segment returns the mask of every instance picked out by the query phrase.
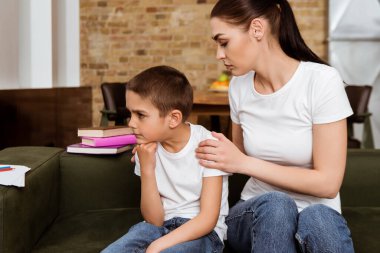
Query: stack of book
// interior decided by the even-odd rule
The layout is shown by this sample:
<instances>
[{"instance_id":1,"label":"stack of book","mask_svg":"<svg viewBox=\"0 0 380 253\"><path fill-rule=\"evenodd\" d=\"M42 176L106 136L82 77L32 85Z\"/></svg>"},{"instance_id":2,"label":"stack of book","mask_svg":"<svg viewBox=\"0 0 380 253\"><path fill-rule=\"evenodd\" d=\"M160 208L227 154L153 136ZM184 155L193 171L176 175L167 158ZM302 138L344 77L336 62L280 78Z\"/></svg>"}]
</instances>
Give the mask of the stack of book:
<instances>
[{"instance_id":1,"label":"stack of book","mask_svg":"<svg viewBox=\"0 0 380 253\"><path fill-rule=\"evenodd\" d=\"M81 137L81 143L74 144L67 146L67 152L72 153L97 154L115 154L123 152L132 149L134 144L136 144L136 138L133 134L132 129L128 127L124 126L109 126L105 127L78 128L78 137Z\"/></svg>"}]
</instances>

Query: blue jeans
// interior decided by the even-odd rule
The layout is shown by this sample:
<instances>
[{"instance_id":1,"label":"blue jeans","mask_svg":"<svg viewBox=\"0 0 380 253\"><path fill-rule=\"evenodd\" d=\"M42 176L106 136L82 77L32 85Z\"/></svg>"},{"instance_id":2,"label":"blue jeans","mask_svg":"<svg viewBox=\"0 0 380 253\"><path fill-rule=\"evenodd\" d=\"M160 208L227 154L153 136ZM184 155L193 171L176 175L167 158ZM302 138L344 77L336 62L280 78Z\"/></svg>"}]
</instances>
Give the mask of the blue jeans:
<instances>
[{"instance_id":1,"label":"blue jeans","mask_svg":"<svg viewBox=\"0 0 380 253\"><path fill-rule=\"evenodd\" d=\"M141 222L131 227L127 234L126 234L111 244L100 253L144 253L150 244L157 239L165 235L187 222L190 219L175 217L175 218L165 221L163 226L159 227L146 222ZM218 253L222 253L224 245L219 238L216 232L212 231L211 233L198 239L178 244L164 250L160 253L192 253L197 252Z\"/></svg>"},{"instance_id":2,"label":"blue jeans","mask_svg":"<svg viewBox=\"0 0 380 253\"><path fill-rule=\"evenodd\" d=\"M324 205L318 204L309 206L298 213L296 203L289 196L284 193L278 192L272 192L244 201L242 200L230 209L229 215L226 219L228 229L227 233L228 243L234 250L240 253L281 253L279 252L288 253L300 252L307 253L353 253L354 251L350 232L344 218L336 211Z\"/></svg>"}]
</instances>

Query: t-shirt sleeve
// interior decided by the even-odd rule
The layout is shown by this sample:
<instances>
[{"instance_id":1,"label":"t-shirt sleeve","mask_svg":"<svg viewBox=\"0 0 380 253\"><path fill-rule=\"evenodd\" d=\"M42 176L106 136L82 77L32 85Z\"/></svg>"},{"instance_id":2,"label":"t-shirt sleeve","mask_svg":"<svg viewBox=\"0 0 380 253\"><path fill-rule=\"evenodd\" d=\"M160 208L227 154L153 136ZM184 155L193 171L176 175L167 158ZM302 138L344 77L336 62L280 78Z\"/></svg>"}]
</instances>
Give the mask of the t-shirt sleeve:
<instances>
[{"instance_id":1,"label":"t-shirt sleeve","mask_svg":"<svg viewBox=\"0 0 380 253\"><path fill-rule=\"evenodd\" d=\"M139 159L137 153L135 153L135 168L134 172L137 176L141 176L140 164Z\"/></svg>"},{"instance_id":2,"label":"t-shirt sleeve","mask_svg":"<svg viewBox=\"0 0 380 253\"><path fill-rule=\"evenodd\" d=\"M320 82L316 83L314 88L312 104L313 112L313 124L321 124L334 122L348 117L353 113L346 93L344 83L339 74L335 69L331 69L326 78Z\"/></svg>"},{"instance_id":3,"label":"t-shirt sleeve","mask_svg":"<svg viewBox=\"0 0 380 253\"><path fill-rule=\"evenodd\" d=\"M231 121L237 124L241 124L240 123L238 115L238 95L237 82L236 84L237 78L235 77L233 77L230 82L228 95L229 97L230 115Z\"/></svg>"},{"instance_id":4,"label":"t-shirt sleeve","mask_svg":"<svg viewBox=\"0 0 380 253\"><path fill-rule=\"evenodd\" d=\"M224 172L220 170L214 169L210 169L203 167L203 177L207 177L220 176L228 176L232 174L225 172Z\"/></svg>"},{"instance_id":5,"label":"t-shirt sleeve","mask_svg":"<svg viewBox=\"0 0 380 253\"><path fill-rule=\"evenodd\" d=\"M203 171L203 177L221 176L230 175L232 174L228 173L227 173L220 170L215 169L211 169L201 166L201 167ZM203 139L211 139L215 140L217 139L213 137L210 132L209 132L204 135L207 136ZM211 160L210 162L212 162Z\"/></svg>"}]
</instances>

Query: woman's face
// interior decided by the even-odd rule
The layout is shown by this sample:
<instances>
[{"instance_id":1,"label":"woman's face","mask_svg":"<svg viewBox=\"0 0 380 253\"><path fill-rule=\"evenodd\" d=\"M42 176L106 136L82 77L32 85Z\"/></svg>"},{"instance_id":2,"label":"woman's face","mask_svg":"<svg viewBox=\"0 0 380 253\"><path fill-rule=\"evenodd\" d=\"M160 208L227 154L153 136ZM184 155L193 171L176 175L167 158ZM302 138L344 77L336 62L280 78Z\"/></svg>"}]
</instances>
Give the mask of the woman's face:
<instances>
[{"instance_id":1,"label":"woman's face","mask_svg":"<svg viewBox=\"0 0 380 253\"><path fill-rule=\"evenodd\" d=\"M253 69L253 64L255 61L256 55L254 42L251 38L248 32L245 32L241 27L235 26L225 22L221 19L215 17L210 20L211 25L212 37L217 43L217 51L216 58L222 61L226 67L233 75L237 76L246 74L249 71Z\"/></svg>"}]
</instances>

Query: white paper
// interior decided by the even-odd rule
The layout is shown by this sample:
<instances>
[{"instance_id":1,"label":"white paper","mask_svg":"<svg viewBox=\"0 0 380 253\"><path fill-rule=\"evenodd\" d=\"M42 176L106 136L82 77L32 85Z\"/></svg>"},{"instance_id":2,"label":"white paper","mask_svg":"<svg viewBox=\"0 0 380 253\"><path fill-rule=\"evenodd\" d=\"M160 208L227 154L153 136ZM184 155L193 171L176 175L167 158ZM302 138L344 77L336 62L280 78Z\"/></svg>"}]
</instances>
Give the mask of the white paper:
<instances>
[{"instance_id":1,"label":"white paper","mask_svg":"<svg viewBox=\"0 0 380 253\"><path fill-rule=\"evenodd\" d=\"M1 185L12 186L24 187L25 185L25 173L30 170L30 168L25 166L19 165L10 165L10 167L15 169L8 171L0 171L0 183Z\"/></svg>"}]
</instances>

